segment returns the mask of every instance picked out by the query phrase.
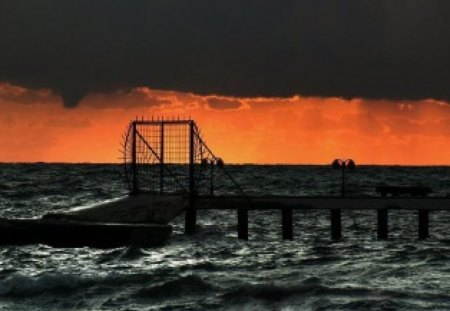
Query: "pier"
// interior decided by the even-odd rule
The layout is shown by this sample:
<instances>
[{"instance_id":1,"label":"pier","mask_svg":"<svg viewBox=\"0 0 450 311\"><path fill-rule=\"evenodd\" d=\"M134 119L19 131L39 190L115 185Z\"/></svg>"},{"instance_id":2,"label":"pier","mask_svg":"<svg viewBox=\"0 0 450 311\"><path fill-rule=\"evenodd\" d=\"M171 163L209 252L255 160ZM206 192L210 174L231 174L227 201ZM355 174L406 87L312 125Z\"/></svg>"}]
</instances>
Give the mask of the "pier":
<instances>
[{"instance_id":1,"label":"pier","mask_svg":"<svg viewBox=\"0 0 450 311\"><path fill-rule=\"evenodd\" d=\"M228 197L200 197L195 200L195 210L236 210L237 216L237 232L240 239L248 239L248 211L279 210L280 216L281 238L290 240L294 239L293 212L300 210L328 210L330 214L330 235L332 240L340 240L342 236L342 210L373 210L376 214L377 236L380 239L388 239L389 231L389 210L402 210L417 213L417 238L422 239L429 238L429 211L450 210L450 198L396 198L374 197L352 198L330 197L288 197L272 196L268 197L258 197L250 198ZM189 228L196 228L195 219L186 217L186 223Z\"/></svg>"},{"instance_id":2,"label":"pier","mask_svg":"<svg viewBox=\"0 0 450 311\"><path fill-rule=\"evenodd\" d=\"M228 170L223 160L215 155L205 142L194 120L165 119L131 121L125 132L122 151L124 172L130 195L124 197L85 208L80 208L60 213L51 213L35 219L0 219L0 245L11 244L23 245L41 243L61 247L115 247L123 245L151 246L160 245L167 240L172 231L171 221L183 214L186 234L195 234L199 211L204 210L216 211L229 210L236 212L236 231L239 239L246 240L253 234L249 230L249 211L278 211L280 216L281 240L295 240L294 216L297 211L325 210L329 212L330 238L337 242L344 236L342 226L343 210L373 210L378 239L384 240L389 238L389 211L396 209L417 214L417 239L429 238L429 214L433 211L450 209L450 198L426 197L433 189L419 185L400 186L382 185L375 187L380 196L346 196L345 185L345 168L355 168L353 160L335 161L333 165L342 170L342 184L340 196L317 197L283 196L249 196Z\"/></svg>"},{"instance_id":3,"label":"pier","mask_svg":"<svg viewBox=\"0 0 450 311\"><path fill-rule=\"evenodd\" d=\"M198 210L235 210L237 231L239 239L247 240L249 236L249 211L279 210L280 214L281 238L289 240L294 239L293 216L297 210L328 210L330 214L330 235L332 240L340 240L342 236L342 210L372 210L376 213L377 235L378 239L387 239L389 235L389 211L395 209L415 212L417 216L417 235L420 240L429 237L429 211L450 209L450 198L430 198L425 196L433 191L426 187L417 186L407 187L380 186L375 189L381 196L365 197L346 197L344 188L341 189L341 196L331 197L289 197L277 196L249 197L224 166L222 159L218 158L206 144L196 123L192 120L168 119L158 119L146 120L133 120L125 137L124 150L126 174L131 193L159 193L159 195L169 195L175 192L180 193L185 197L185 234L193 234L196 229ZM214 195L219 182L224 182L225 187L232 190L230 194ZM356 166L352 160L346 160L351 167ZM341 165L343 173L343 186L345 167Z\"/></svg>"}]
</instances>

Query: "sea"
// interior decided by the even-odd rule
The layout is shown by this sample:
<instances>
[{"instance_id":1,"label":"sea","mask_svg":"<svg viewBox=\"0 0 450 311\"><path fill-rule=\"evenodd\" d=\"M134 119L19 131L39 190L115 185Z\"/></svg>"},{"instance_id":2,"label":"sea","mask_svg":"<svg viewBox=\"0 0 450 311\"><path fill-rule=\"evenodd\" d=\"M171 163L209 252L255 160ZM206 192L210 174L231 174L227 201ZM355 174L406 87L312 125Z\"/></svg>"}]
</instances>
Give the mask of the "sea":
<instances>
[{"instance_id":1,"label":"sea","mask_svg":"<svg viewBox=\"0 0 450 311\"><path fill-rule=\"evenodd\" d=\"M450 211L432 212L430 216L430 239L417 240L417 216L415 211L389 211L389 240L376 240L376 212L368 210L342 211L343 241L331 241L329 211L302 211L294 211L294 239L290 241L281 240L280 211L250 211L249 216L249 241L237 240L236 211L202 211L198 213L198 234L184 236L184 218L182 214L172 222L174 230L166 245L154 248L123 247L111 249L76 248L54 248L42 245L0 247L0 310L286 310L450 310ZM121 165L73 164L0 164L0 218L30 218L114 199L128 194ZM229 172L250 196L265 195L340 196L341 172L326 166L254 165L229 165ZM375 186L380 184L399 185L426 185L433 189L431 196L446 197L450 195L450 167L362 166L358 166L355 171L347 172L347 185L350 195L376 196Z\"/></svg>"}]
</instances>

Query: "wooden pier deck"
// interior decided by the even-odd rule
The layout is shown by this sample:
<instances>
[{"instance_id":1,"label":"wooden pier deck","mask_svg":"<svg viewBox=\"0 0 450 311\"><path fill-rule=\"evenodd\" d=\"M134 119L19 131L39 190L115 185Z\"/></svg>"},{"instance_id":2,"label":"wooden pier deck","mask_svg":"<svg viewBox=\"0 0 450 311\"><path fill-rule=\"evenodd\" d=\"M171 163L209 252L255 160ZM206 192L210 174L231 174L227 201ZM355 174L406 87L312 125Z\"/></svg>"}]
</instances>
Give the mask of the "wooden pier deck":
<instances>
[{"instance_id":1,"label":"wooden pier deck","mask_svg":"<svg viewBox=\"0 0 450 311\"><path fill-rule=\"evenodd\" d=\"M218 197L200 197L195 200L195 209L233 209L244 208L252 210L259 210L282 209L288 208L297 209L383 209L387 208L392 209L405 209L412 210L416 209L437 210L450 210L450 198L429 197L419 198L412 198L408 197L398 198L374 197L350 197L346 198L338 197L300 197L278 196L254 197L250 198L226 196L228 197L216 196Z\"/></svg>"},{"instance_id":2,"label":"wooden pier deck","mask_svg":"<svg viewBox=\"0 0 450 311\"><path fill-rule=\"evenodd\" d=\"M330 227L331 239L339 241L342 237L342 210L372 210L376 213L377 235L378 239L387 239L389 231L389 210L415 211L417 216L417 238L422 239L429 237L429 214L434 211L450 211L450 198L436 197L317 197L291 197L275 196L255 197L221 196L195 197L176 195L139 194L100 204L63 213L49 214L37 219L0 220L0 230L3 234L0 240L0 245L11 243L20 245L39 242L58 246L75 247L83 245L102 247L127 244L154 245L167 239L171 229L169 222L185 211L185 233L190 234L196 231L197 212L201 210L236 210L238 238L246 240L249 236L249 211L260 211L275 210L280 212L281 238L290 240L294 239L294 228L293 215L295 211L328 210L330 214Z\"/></svg>"},{"instance_id":3,"label":"wooden pier deck","mask_svg":"<svg viewBox=\"0 0 450 311\"><path fill-rule=\"evenodd\" d=\"M197 210L237 210L237 230L239 239L248 239L248 210L280 210L281 218L282 235L283 239L293 239L293 210L330 210L330 223L331 239L336 240L342 239L341 210L376 210L377 234L378 239L388 239L388 211L393 209L402 210L417 210L418 239L424 239L429 237L429 211L450 210L450 198L434 197L347 197L293 197L273 196L245 198L247 197L216 196L218 197L199 197L192 200L190 207L186 209L185 228L187 234L195 232Z\"/></svg>"}]
</instances>

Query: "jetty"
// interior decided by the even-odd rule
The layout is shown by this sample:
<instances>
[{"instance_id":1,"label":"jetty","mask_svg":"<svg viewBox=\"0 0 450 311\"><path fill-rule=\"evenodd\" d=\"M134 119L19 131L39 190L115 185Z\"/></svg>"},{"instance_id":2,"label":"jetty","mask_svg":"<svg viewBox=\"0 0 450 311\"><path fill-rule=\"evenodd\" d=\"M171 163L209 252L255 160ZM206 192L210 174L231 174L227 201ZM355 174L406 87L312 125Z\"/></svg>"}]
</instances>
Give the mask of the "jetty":
<instances>
[{"instance_id":1,"label":"jetty","mask_svg":"<svg viewBox=\"0 0 450 311\"><path fill-rule=\"evenodd\" d=\"M343 196L321 197L249 196L228 170L223 160L215 155L205 142L197 125L193 120L167 119L158 119L146 120L142 119L133 121L130 125L125 145L124 162L130 193L152 193L164 196L179 192L185 197L185 234L194 234L197 227L197 210L235 210L238 239L248 239L248 211L279 210L282 239L293 239L293 214L295 210L328 210L330 214L330 231L332 240L340 240L342 236L342 210L376 210L377 236L380 239L388 239L388 228L389 210L396 209L416 211L417 215L418 238L423 239L429 237L429 212L437 210L446 210L450 208L450 198L426 197L432 190L426 187L414 186L410 187L380 186L376 188L382 196L348 197ZM227 189L226 193L215 194L218 188ZM348 164L354 168L354 162L350 160Z\"/></svg>"},{"instance_id":2,"label":"jetty","mask_svg":"<svg viewBox=\"0 0 450 311\"><path fill-rule=\"evenodd\" d=\"M387 239L389 235L389 210L398 209L417 213L417 238L422 239L429 237L429 212L450 209L450 198L427 197L433 189L416 186L379 186L375 189L381 196L358 196L346 197L344 187L340 196L317 197L281 196L249 196L232 175L222 159L216 156L206 143L196 123L189 119L142 119L133 120L129 123L123 136L122 155L124 175L129 196L83 208L79 208L60 213L51 213L35 219L0 219L0 245L14 244L19 245L42 243L58 247L115 247L124 245L151 246L163 245L172 232L171 221L184 214L185 234L194 234L197 229L197 212L201 210L232 210L236 212L236 227L238 239L249 239L249 211L275 210L280 212L281 238L294 240L293 215L297 210L329 210L331 240L342 240L342 210L372 210L376 213L377 235L378 239ZM333 161L333 166L347 163L351 168L355 166L354 161ZM342 171L344 180L345 167Z\"/></svg>"}]
</instances>

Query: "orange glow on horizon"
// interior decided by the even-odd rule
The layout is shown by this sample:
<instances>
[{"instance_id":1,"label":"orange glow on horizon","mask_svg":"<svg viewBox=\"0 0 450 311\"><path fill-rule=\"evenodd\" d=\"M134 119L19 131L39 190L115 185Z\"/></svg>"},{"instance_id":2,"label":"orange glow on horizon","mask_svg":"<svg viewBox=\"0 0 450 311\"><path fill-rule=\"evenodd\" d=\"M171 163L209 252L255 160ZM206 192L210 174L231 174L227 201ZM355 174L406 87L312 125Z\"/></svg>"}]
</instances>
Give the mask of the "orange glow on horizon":
<instances>
[{"instance_id":1,"label":"orange glow on horizon","mask_svg":"<svg viewBox=\"0 0 450 311\"><path fill-rule=\"evenodd\" d=\"M137 116L191 117L195 119L211 149L228 163L270 163L329 164L335 157L353 158L357 164L442 165L450 165L450 106L446 103L430 100L411 102L371 101L359 99L347 100L336 98L235 98L215 96L199 96L191 94L137 88L127 92L117 92L113 94L94 94L87 97L74 109L64 108L59 98L46 90L31 90L0 83L0 106L2 110L0 126L0 162L79 162L114 163L118 162L121 137L129 121Z\"/></svg>"}]
</instances>

